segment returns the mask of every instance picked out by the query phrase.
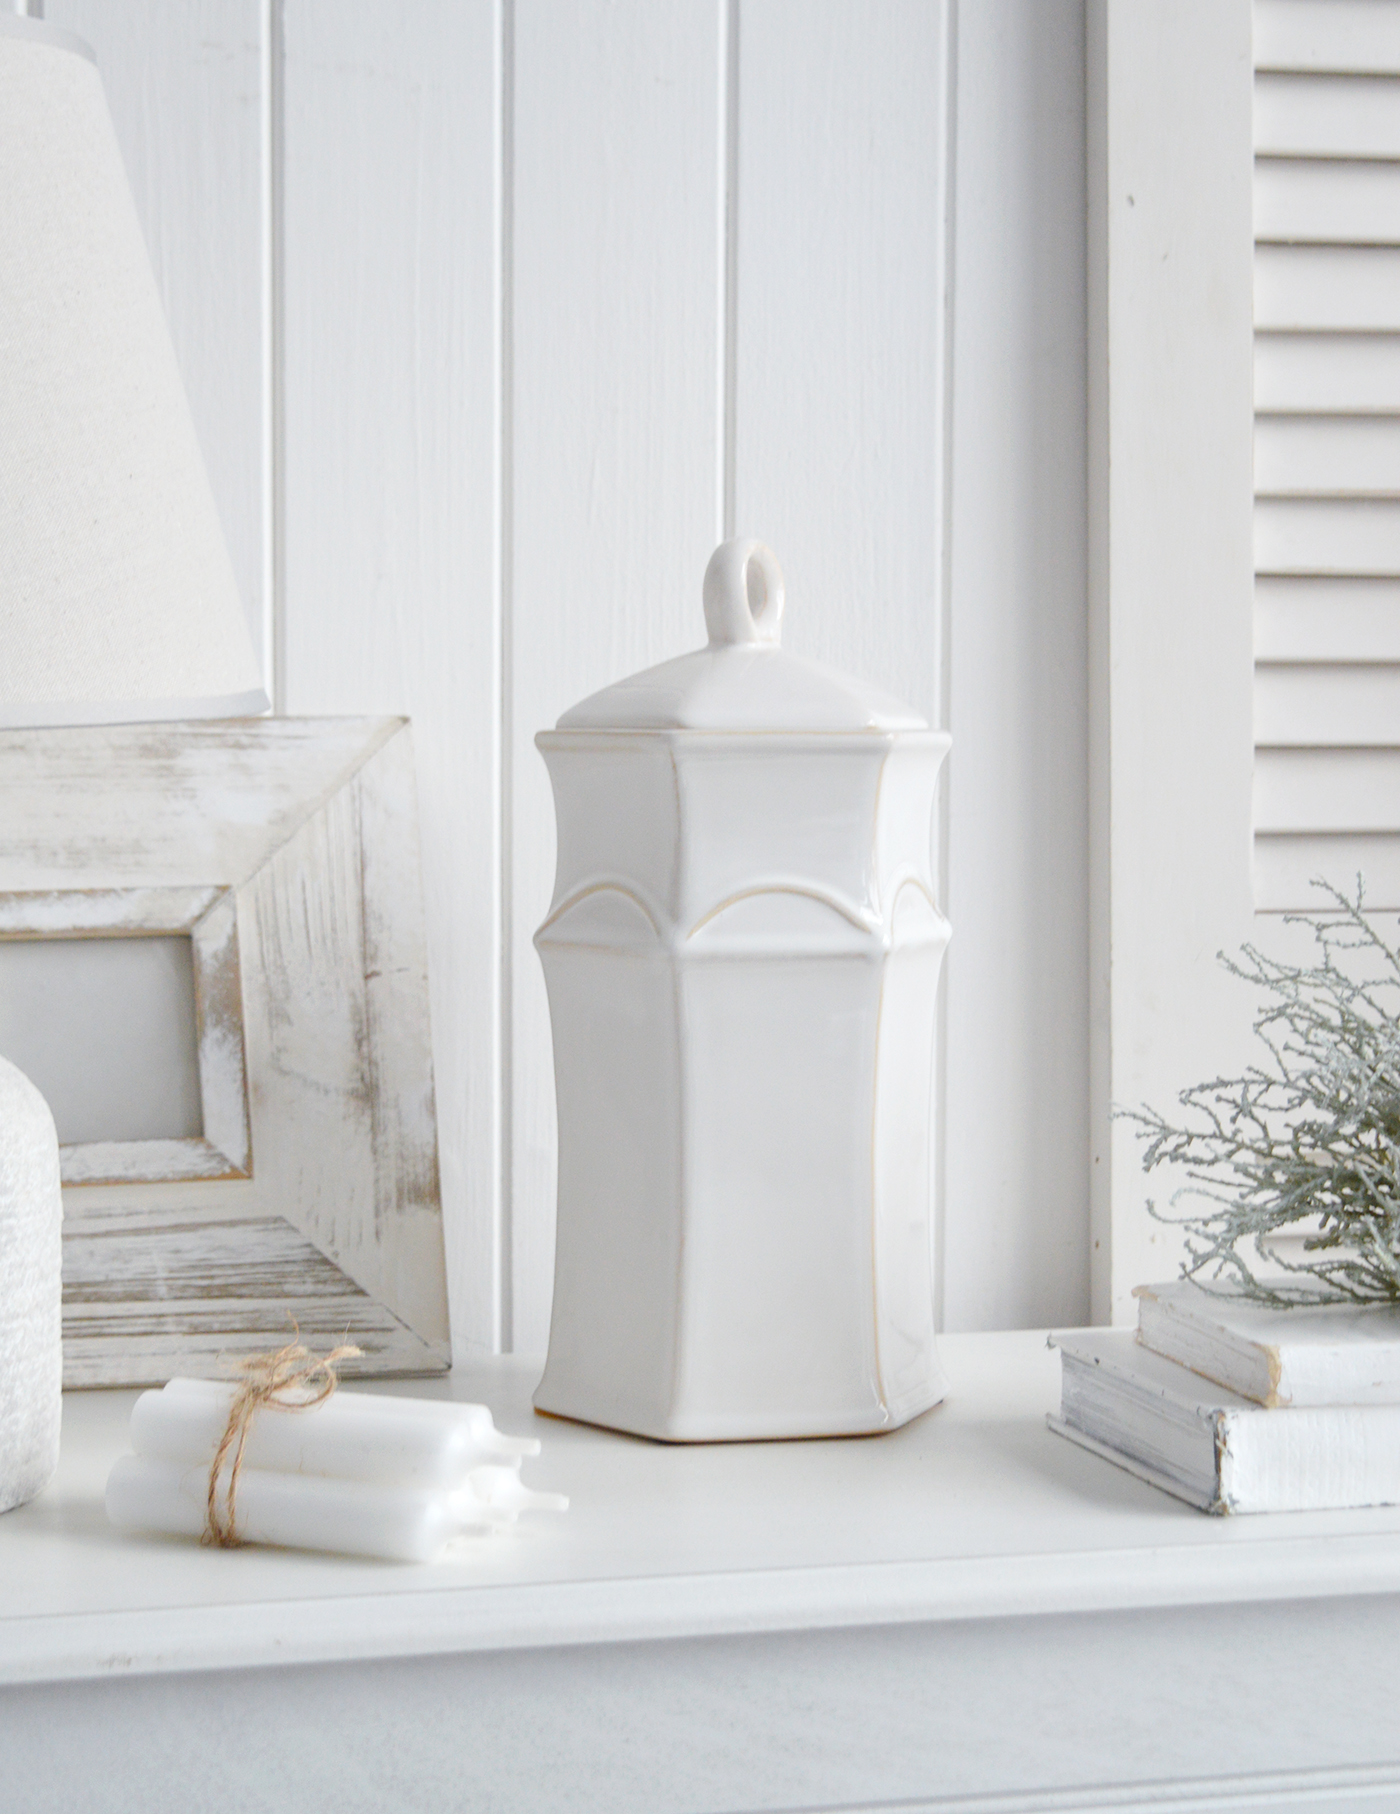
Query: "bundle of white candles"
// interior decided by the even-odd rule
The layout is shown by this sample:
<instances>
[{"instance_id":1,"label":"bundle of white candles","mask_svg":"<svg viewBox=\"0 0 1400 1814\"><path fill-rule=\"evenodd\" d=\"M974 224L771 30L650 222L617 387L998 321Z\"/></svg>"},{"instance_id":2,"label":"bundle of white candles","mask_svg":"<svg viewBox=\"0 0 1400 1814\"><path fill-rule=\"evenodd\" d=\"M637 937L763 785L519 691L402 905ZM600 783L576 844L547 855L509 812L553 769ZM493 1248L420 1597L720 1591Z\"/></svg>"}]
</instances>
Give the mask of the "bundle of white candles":
<instances>
[{"instance_id":1,"label":"bundle of white candles","mask_svg":"<svg viewBox=\"0 0 1400 1814\"><path fill-rule=\"evenodd\" d=\"M539 1441L501 1434L485 1406L339 1392L313 1405L266 1402L251 1418L235 1482L238 1540L412 1562L432 1561L458 1535L508 1525L525 1509L564 1510L568 1502L563 1495L532 1491L519 1480L522 1458L539 1454ZM131 1417L132 1454L117 1460L106 1483L106 1515L120 1529L202 1537L209 1522L210 1470L228 1427L238 1385L176 1378L138 1398ZM225 1464L216 1489L227 1494L232 1468Z\"/></svg>"}]
</instances>

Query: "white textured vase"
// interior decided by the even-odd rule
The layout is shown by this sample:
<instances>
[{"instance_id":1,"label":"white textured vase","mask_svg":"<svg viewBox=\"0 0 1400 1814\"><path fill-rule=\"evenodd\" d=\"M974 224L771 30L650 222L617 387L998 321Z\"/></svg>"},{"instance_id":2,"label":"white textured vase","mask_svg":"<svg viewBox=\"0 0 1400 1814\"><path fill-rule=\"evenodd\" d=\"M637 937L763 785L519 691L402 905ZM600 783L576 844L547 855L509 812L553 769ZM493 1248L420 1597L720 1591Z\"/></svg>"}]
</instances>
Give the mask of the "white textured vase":
<instances>
[{"instance_id":1,"label":"white textured vase","mask_svg":"<svg viewBox=\"0 0 1400 1814\"><path fill-rule=\"evenodd\" d=\"M19 1069L0 1058L0 1513L33 1498L50 1480L58 1461L61 1408L61 1201L58 1144L52 1114L40 1092Z\"/></svg>"}]
</instances>

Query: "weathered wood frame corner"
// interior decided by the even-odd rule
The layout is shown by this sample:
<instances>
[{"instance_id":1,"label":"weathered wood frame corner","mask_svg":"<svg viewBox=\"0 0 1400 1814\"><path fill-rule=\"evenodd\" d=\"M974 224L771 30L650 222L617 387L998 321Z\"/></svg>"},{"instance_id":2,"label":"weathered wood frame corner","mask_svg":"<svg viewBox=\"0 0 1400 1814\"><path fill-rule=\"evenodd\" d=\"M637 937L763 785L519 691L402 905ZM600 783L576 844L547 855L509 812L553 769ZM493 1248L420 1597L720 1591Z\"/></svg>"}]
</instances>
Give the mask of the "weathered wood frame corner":
<instances>
[{"instance_id":1,"label":"weathered wood frame corner","mask_svg":"<svg viewBox=\"0 0 1400 1814\"><path fill-rule=\"evenodd\" d=\"M407 722L382 719L282 719L0 732L0 941L188 935L194 966L202 1135L184 1139L113 1141L63 1147L65 1384L153 1384L181 1371L227 1371L239 1356L290 1340L295 1328L308 1343L352 1340L365 1354L345 1371L366 1374L443 1371L449 1347L414 776Z\"/></svg>"}]
</instances>

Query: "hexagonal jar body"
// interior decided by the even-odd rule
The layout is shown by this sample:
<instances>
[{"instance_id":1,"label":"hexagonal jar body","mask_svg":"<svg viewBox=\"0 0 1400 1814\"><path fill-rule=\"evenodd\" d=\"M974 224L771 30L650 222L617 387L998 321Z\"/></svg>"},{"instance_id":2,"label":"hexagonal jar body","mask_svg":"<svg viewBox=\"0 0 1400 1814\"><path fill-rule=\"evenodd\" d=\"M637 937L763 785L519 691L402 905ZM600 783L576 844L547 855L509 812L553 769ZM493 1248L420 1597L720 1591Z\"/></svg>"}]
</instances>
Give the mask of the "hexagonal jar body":
<instances>
[{"instance_id":1,"label":"hexagonal jar body","mask_svg":"<svg viewBox=\"0 0 1400 1814\"><path fill-rule=\"evenodd\" d=\"M944 1396L934 1336L930 1240L930 1114L937 978L950 928L934 906L929 836L945 737L907 723L792 728L782 718L880 717L821 699L771 708L772 729L646 722L697 712L692 704L629 701L637 723L599 724L628 710L601 694L538 739L555 792L559 855L554 903L535 940L544 966L553 1029L559 1136L555 1289L548 1362L535 1401L539 1409L675 1442L830 1435L893 1429Z\"/></svg>"}]
</instances>

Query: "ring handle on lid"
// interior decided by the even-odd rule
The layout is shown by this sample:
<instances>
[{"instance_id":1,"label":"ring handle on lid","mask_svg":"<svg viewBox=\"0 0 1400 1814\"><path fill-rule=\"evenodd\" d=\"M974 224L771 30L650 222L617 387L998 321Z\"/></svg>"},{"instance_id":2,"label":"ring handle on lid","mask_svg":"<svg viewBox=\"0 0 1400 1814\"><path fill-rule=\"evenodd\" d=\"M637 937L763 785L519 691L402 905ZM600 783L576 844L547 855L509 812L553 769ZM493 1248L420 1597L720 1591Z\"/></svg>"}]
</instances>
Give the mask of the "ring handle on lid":
<instances>
[{"instance_id":1,"label":"ring handle on lid","mask_svg":"<svg viewBox=\"0 0 1400 1814\"><path fill-rule=\"evenodd\" d=\"M780 642L781 622L786 596L781 568L775 556L765 544L755 538L735 538L720 544L709 561L703 583L703 601L710 644L756 644L776 647Z\"/></svg>"}]
</instances>

